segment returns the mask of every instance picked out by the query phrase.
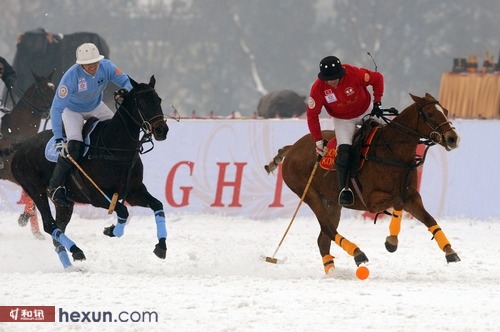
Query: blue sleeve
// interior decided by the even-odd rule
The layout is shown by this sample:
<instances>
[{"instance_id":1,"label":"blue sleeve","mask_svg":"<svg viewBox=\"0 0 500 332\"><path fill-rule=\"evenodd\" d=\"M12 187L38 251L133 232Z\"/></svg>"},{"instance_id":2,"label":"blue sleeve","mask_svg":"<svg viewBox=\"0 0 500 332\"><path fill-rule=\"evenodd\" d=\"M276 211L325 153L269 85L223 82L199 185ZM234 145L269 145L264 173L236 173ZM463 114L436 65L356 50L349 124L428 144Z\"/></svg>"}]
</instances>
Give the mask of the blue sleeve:
<instances>
[{"instance_id":1,"label":"blue sleeve","mask_svg":"<svg viewBox=\"0 0 500 332\"><path fill-rule=\"evenodd\" d=\"M62 121L62 114L68 103L70 99L71 95L75 93L76 89L72 84L72 80L69 78L73 71L67 71L61 80L59 84L51 106L50 112L52 131L55 138L63 138Z\"/></svg>"},{"instance_id":2,"label":"blue sleeve","mask_svg":"<svg viewBox=\"0 0 500 332\"><path fill-rule=\"evenodd\" d=\"M110 79L111 81L121 88L126 88L129 92L132 88L132 86L129 78L128 75L121 71L121 69L115 65L115 64L110 61L109 60L109 65Z\"/></svg>"}]
</instances>

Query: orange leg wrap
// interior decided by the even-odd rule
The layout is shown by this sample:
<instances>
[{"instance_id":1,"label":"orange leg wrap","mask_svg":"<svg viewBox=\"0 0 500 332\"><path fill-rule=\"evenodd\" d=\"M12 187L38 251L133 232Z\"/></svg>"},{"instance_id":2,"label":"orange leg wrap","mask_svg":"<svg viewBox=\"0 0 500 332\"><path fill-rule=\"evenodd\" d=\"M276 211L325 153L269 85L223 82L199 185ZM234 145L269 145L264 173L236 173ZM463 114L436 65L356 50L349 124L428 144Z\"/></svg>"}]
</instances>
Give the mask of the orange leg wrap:
<instances>
[{"instance_id":1,"label":"orange leg wrap","mask_svg":"<svg viewBox=\"0 0 500 332\"><path fill-rule=\"evenodd\" d=\"M339 234L336 234L335 239L335 243L347 252L349 255L354 256L354 253L357 248L358 250L358 247L354 244Z\"/></svg>"},{"instance_id":2,"label":"orange leg wrap","mask_svg":"<svg viewBox=\"0 0 500 332\"><path fill-rule=\"evenodd\" d=\"M428 229L431 233L436 241L439 247L444 251L444 248L448 245L450 245L450 243L442 230L439 226L440 225L437 225L433 226Z\"/></svg>"},{"instance_id":3,"label":"orange leg wrap","mask_svg":"<svg viewBox=\"0 0 500 332\"><path fill-rule=\"evenodd\" d=\"M36 212L34 203L30 198L29 201L26 201L24 209L24 212L30 215L31 215L29 220L31 227L32 233L38 233L40 232L38 223L37 212Z\"/></svg>"},{"instance_id":4,"label":"orange leg wrap","mask_svg":"<svg viewBox=\"0 0 500 332\"><path fill-rule=\"evenodd\" d=\"M335 267L334 264L334 256L328 254L322 257L324 268L325 274L327 274L327 275L332 272Z\"/></svg>"},{"instance_id":5,"label":"orange leg wrap","mask_svg":"<svg viewBox=\"0 0 500 332\"><path fill-rule=\"evenodd\" d=\"M394 210L392 214L392 216L389 227L390 235L392 236L396 236L400 233L402 216L402 210Z\"/></svg>"},{"instance_id":6,"label":"orange leg wrap","mask_svg":"<svg viewBox=\"0 0 500 332\"><path fill-rule=\"evenodd\" d=\"M32 233L40 233L39 225L38 223L38 219L36 213L35 211L35 213L31 218L30 216L30 221L31 229Z\"/></svg>"}]
</instances>

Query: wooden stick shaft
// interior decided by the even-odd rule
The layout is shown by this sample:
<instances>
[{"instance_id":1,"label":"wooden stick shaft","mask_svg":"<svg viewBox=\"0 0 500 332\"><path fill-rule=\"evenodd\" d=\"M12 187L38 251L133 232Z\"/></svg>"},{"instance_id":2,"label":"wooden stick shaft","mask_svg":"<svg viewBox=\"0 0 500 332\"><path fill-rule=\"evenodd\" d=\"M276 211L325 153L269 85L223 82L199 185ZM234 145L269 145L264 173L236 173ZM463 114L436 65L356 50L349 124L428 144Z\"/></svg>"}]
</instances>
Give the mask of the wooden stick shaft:
<instances>
[{"instance_id":1,"label":"wooden stick shaft","mask_svg":"<svg viewBox=\"0 0 500 332\"><path fill-rule=\"evenodd\" d=\"M287 234L295 218L304 199L307 193L313 178L316 172L316 171L319 164L318 160L315 164L313 169L310 175L307 183L302 195L299 203L286 230L279 243L271 259L274 259Z\"/></svg>"},{"instance_id":2,"label":"wooden stick shaft","mask_svg":"<svg viewBox=\"0 0 500 332\"><path fill-rule=\"evenodd\" d=\"M111 203L111 200L104 192L93 180L83 169L72 156L68 153L67 152L66 156L79 170L95 187L107 200L107 201Z\"/></svg>"}]
</instances>

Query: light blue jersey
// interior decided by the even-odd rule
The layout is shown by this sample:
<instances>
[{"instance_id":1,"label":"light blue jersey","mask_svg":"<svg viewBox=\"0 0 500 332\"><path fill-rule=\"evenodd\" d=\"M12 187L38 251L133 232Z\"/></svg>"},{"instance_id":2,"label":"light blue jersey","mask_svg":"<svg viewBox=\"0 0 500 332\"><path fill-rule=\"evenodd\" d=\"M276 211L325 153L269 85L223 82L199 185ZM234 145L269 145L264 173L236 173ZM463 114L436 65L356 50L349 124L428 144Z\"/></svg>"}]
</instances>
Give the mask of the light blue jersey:
<instances>
[{"instance_id":1,"label":"light blue jersey","mask_svg":"<svg viewBox=\"0 0 500 332\"><path fill-rule=\"evenodd\" d=\"M63 137L62 130L62 114L65 108L75 112L89 112L95 109L101 102L103 98L103 92L110 81L114 83L121 88L124 88L130 91L132 87L128 76L121 71L114 63L107 59L103 59L99 63L98 69L95 75L91 75L84 71L81 65L75 64L66 71L61 80L57 89L57 92L54 98L50 112L51 121L53 134L56 139Z\"/></svg>"}]
</instances>

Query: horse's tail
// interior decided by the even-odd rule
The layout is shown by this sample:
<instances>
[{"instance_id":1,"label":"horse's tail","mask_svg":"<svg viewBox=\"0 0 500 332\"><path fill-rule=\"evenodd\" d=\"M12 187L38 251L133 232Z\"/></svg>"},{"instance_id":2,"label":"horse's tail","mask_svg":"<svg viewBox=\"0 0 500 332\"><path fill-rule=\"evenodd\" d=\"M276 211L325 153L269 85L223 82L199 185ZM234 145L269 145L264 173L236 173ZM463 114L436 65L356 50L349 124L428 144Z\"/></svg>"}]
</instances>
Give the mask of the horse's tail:
<instances>
[{"instance_id":1,"label":"horse's tail","mask_svg":"<svg viewBox=\"0 0 500 332\"><path fill-rule=\"evenodd\" d=\"M9 156L18 150L22 143L14 143L10 146L6 148L0 149L0 157L5 157Z\"/></svg>"},{"instance_id":2,"label":"horse's tail","mask_svg":"<svg viewBox=\"0 0 500 332\"><path fill-rule=\"evenodd\" d=\"M286 155L288 151L292 146L293 145L287 145L278 150L278 153L273 159L270 163L264 166L265 169L268 174L274 171L283 160Z\"/></svg>"}]
</instances>

